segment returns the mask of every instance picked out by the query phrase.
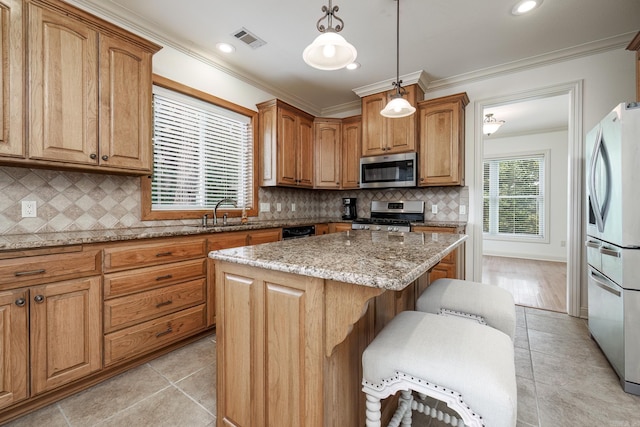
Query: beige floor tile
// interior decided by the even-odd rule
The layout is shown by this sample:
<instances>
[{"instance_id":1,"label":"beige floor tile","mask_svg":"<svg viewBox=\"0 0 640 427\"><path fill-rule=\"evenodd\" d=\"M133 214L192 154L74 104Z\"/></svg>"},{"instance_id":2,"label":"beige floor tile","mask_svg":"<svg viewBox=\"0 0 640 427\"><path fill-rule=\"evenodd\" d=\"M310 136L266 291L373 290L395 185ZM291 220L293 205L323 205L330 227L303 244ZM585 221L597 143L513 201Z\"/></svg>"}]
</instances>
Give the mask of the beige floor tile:
<instances>
[{"instance_id":1,"label":"beige floor tile","mask_svg":"<svg viewBox=\"0 0 640 427\"><path fill-rule=\"evenodd\" d=\"M215 364L216 357L215 348L215 344L210 337L206 337L194 343L154 360L149 363L152 368L172 382L176 382L200 370L205 367Z\"/></svg>"},{"instance_id":2,"label":"beige floor tile","mask_svg":"<svg viewBox=\"0 0 640 427\"><path fill-rule=\"evenodd\" d=\"M602 366L606 363L606 359L593 340L586 340L581 337L562 336L554 333L545 332L528 329L529 345L532 352L535 351L565 358L570 363L581 365L585 364L588 365Z\"/></svg>"},{"instance_id":3,"label":"beige floor tile","mask_svg":"<svg viewBox=\"0 0 640 427\"><path fill-rule=\"evenodd\" d=\"M517 376L533 380L533 372L530 352L526 349L515 347L514 351L515 355L515 360L516 374Z\"/></svg>"},{"instance_id":4,"label":"beige floor tile","mask_svg":"<svg viewBox=\"0 0 640 427\"><path fill-rule=\"evenodd\" d=\"M523 327L516 327L516 332L514 338L514 347L521 348L528 350L529 350L529 340L528 336L527 329Z\"/></svg>"},{"instance_id":5,"label":"beige floor tile","mask_svg":"<svg viewBox=\"0 0 640 427\"><path fill-rule=\"evenodd\" d=\"M525 308L521 306L516 305L515 309L516 317L516 326L521 327L526 327L526 323Z\"/></svg>"},{"instance_id":6,"label":"beige floor tile","mask_svg":"<svg viewBox=\"0 0 640 427\"><path fill-rule=\"evenodd\" d=\"M57 427L68 427L70 426L59 407L57 404L53 404L44 408L15 420L4 425L4 427L32 427L36 426Z\"/></svg>"},{"instance_id":7,"label":"beige floor tile","mask_svg":"<svg viewBox=\"0 0 640 427\"><path fill-rule=\"evenodd\" d=\"M208 426L216 418L176 388L170 387L150 397L96 425L96 427L120 427L124 426L147 427L167 427L186 426L191 427Z\"/></svg>"},{"instance_id":8,"label":"beige floor tile","mask_svg":"<svg viewBox=\"0 0 640 427\"><path fill-rule=\"evenodd\" d=\"M90 426L103 420L143 399L148 397L170 386L167 380L147 365L142 365L80 393L67 398L60 402L60 407L73 426Z\"/></svg>"},{"instance_id":9,"label":"beige floor tile","mask_svg":"<svg viewBox=\"0 0 640 427\"><path fill-rule=\"evenodd\" d=\"M174 385L200 404L213 415L217 414L216 387L216 366L214 365L208 366L197 372L183 379Z\"/></svg>"},{"instance_id":10,"label":"beige floor tile","mask_svg":"<svg viewBox=\"0 0 640 427\"><path fill-rule=\"evenodd\" d=\"M523 425L537 425L538 421L538 408L536 396L536 392L534 380L522 377L517 377L517 419L519 423L523 423Z\"/></svg>"},{"instance_id":11,"label":"beige floor tile","mask_svg":"<svg viewBox=\"0 0 640 427\"><path fill-rule=\"evenodd\" d=\"M579 339L590 340L589 330L587 324L584 320L564 315L561 317L553 317L546 315L538 315L530 313L527 316L527 327L529 330L533 330L557 334L557 335L570 337L574 339Z\"/></svg>"}]
</instances>

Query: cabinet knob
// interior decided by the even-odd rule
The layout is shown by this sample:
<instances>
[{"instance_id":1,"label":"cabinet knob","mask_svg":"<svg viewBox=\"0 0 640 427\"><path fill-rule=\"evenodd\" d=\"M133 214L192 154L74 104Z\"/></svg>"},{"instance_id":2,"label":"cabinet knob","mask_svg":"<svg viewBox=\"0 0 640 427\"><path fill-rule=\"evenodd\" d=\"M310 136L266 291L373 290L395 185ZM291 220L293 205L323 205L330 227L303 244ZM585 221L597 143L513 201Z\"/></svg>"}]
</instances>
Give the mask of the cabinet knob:
<instances>
[{"instance_id":1,"label":"cabinet knob","mask_svg":"<svg viewBox=\"0 0 640 427\"><path fill-rule=\"evenodd\" d=\"M37 303L42 303L44 300L44 296L42 295L37 295L34 297L34 301Z\"/></svg>"},{"instance_id":2,"label":"cabinet knob","mask_svg":"<svg viewBox=\"0 0 640 427\"><path fill-rule=\"evenodd\" d=\"M23 298L20 298L16 300L15 303L18 307L22 307L25 306L26 302L27 301Z\"/></svg>"},{"instance_id":3,"label":"cabinet knob","mask_svg":"<svg viewBox=\"0 0 640 427\"><path fill-rule=\"evenodd\" d=\"M103 155L102 158L103 161L106 161L110 158L106 155Z\"/></svg>"},{"instance_id":4,"label":"cabinet knob","mask_svg":"<svg viewBox=\"0 0 640 427\"><path fill-rule=\"evenodd\" d=\"M97 156L95 153L91 153L93 154L90 154L90 158L94 160L98 157Z\"/></svg>"},{"instance_id":5,"label":"cabinet knob","mask_svg":"<svg viewBox=\"0 0 640 427\"><path fill-rule=\"evenodd\" d=\"M421 178L420 181L422 182L426 179L423 178Z\"/></svg>"}]
</instances>

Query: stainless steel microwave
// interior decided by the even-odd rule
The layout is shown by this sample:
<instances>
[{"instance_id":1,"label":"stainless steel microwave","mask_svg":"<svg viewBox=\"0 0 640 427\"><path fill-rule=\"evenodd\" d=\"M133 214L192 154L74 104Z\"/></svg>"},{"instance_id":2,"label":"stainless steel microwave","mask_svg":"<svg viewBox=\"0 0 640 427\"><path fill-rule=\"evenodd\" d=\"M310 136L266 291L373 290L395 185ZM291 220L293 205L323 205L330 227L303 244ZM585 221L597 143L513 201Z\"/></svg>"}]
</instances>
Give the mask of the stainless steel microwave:
<instances>
[{"instance_id":1,"label":"stainless steel microwave","mask_svg":"<svg viewBox=\"0 0 640 427\"><path fill-rule=\"evenodd\" d=\"M412 187L416 187L417 163L417 152L405 153L367 157L360 158L360 188Z\"/></svg>"}]
</instances>

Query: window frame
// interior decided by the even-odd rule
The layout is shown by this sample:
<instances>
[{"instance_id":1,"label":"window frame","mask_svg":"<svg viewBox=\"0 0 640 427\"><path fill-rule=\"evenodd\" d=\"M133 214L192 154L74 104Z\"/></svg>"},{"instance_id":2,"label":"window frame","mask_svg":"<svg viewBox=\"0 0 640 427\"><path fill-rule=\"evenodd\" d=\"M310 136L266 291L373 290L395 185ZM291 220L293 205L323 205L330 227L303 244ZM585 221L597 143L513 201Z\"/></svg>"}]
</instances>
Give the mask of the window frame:
<instances>
[{"instance_id":1,"label":"window frame","mask_svg":"<svg viewBox=\"0 0 640 427\"><path fill-rule=\"evenodd\" d=\"M250 117L253 136L253 169L254 175L252 187L254 206L246 210L247 216L257 216L259 203L257 179L258 173L258 113L254 111L225 100L158 75L153 73L152 84L207 102L245 116ZM142 176L141 181L141 220L168 220L191 219L200 219L205 214L211 214L213 209L175 210L152 210L152 192L151 188L152 176ZM217 213L221 216L226 213L230 217L240 217L242 213L242 208L231 208L222 204ZM153 154L153 141L150 141L149 149ZM150 122L153 129L153 115Z\"/></svg>"},{"instance_id":2,"label":"window frame","mask_svg":"<svg viewBox=\"0 0 640 427\"><path fill-rule=\"evenodd\" d=\"M544 162L544 195L543 193L544 213L543 236L508 234L492 234L482 231L483 239L488 240L517 242L528 243L542 243L546 244L550 243L550 238L549 234L550 226L550 209L549 205L550 193L550 182L551 166L550 168L551 151L547 149L545 150L540 150L512 153L505 153L485 155L483 159L483 166L481 175L484 182L484 166L485 162L495 160L504 160L521 159L529 157L542 157ZM481 224L484 222L484 215ZM484 195L483 197L483 207L484 205Z\"/></svg>"}]
</instances>

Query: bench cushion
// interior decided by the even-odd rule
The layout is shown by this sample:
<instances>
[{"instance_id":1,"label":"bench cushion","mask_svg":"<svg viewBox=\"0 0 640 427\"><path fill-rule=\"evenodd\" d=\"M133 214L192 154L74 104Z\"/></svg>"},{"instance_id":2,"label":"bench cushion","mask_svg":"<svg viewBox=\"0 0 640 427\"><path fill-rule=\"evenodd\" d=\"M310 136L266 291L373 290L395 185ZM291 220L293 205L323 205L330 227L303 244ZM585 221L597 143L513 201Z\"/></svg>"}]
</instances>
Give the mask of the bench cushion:
<instances>
[{"instance_id":1,"label":"bench cushion","mask_svg":"<svg viewBox=\"0 0 640 427\"><path fill-rule=\"evenodd\" d=\"M515 374L513 343L507 335L487 326L456 317L409 311L399 314L387 324L362 355L363 371L363 385L384 388L384 383L398 377L398 372L414 376L461 394L461 399L473 410L482 416L487 426L498 427L515 426L517 411L517 390Z\"/></svg>"},{"instance_id":2,"label":"bench cushion","mask_svg":"<svg viewBox=\"0 0 640 427\"><path fill-rule=\"evenodd\" d=\"M505 333L513 340L516 326L515 304L512 294L506 290L494 285L456 279L443 278L435 281L422 293L416 302L416 310L430 313L439 314L442 309L474 315L482 317L488 325Z\"/></svg>"}]
</instances>

